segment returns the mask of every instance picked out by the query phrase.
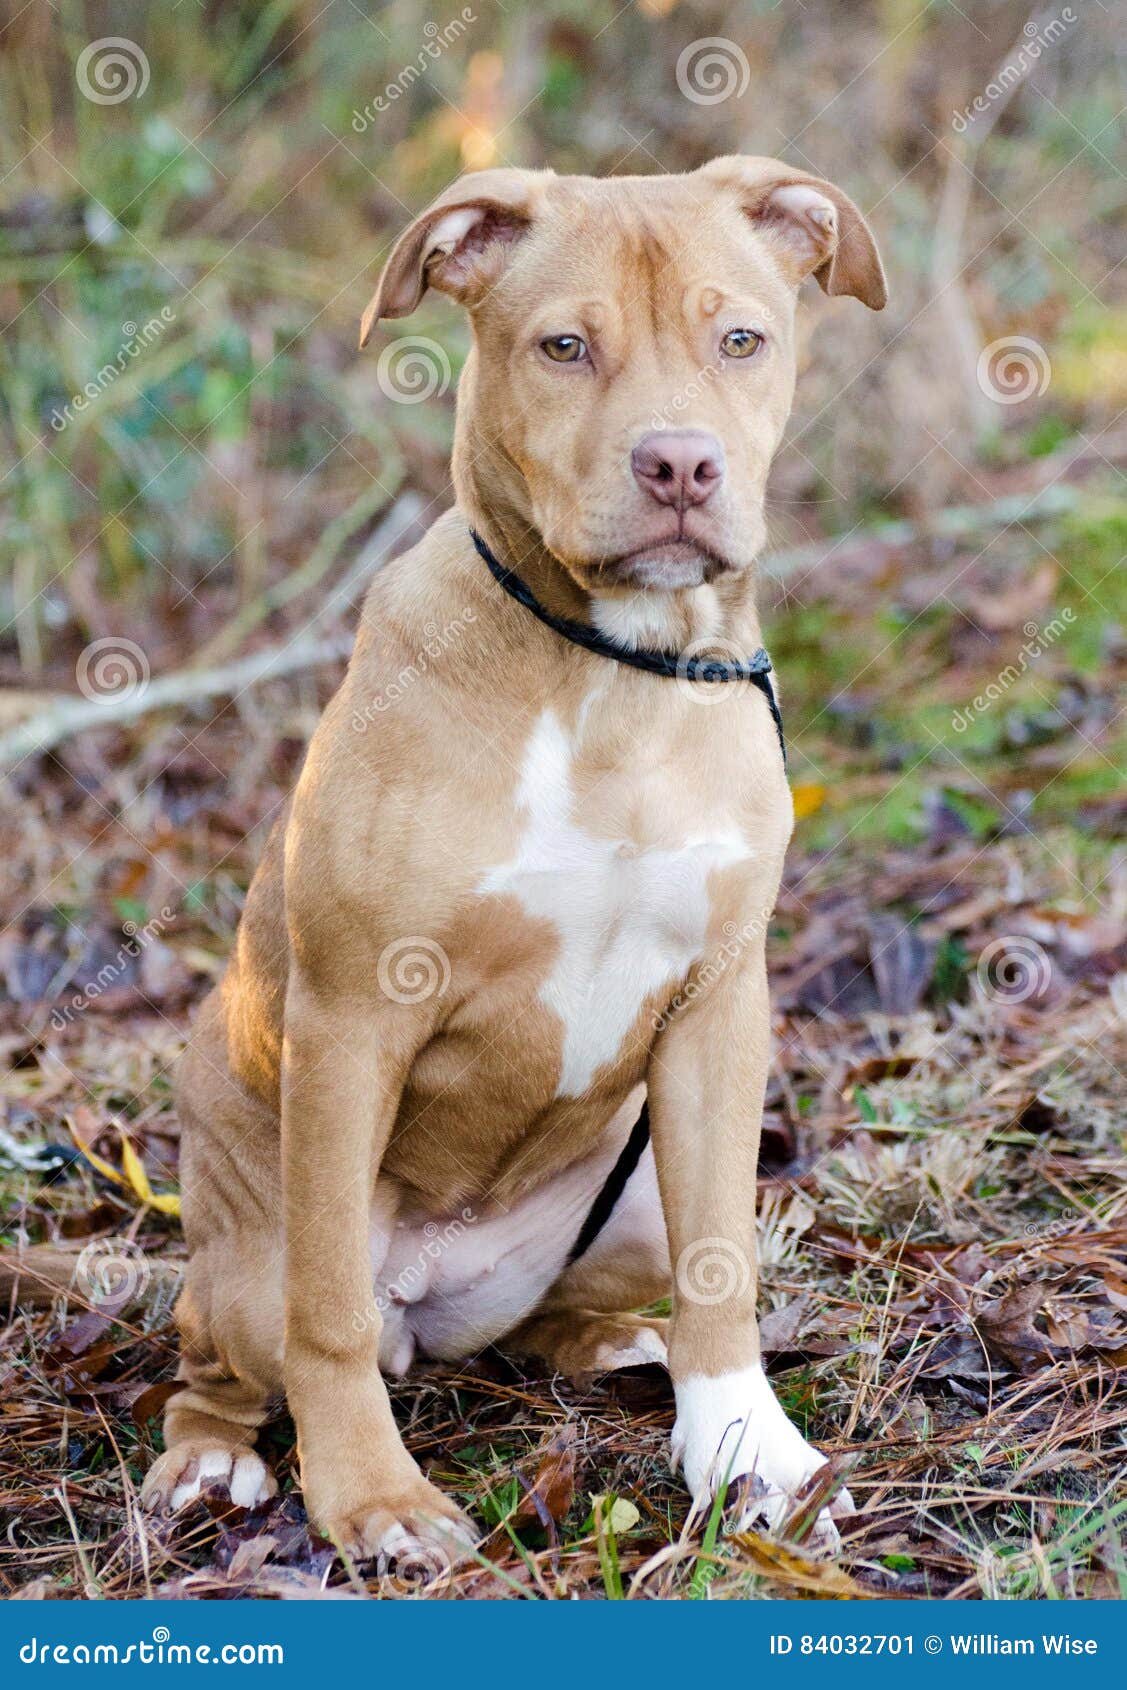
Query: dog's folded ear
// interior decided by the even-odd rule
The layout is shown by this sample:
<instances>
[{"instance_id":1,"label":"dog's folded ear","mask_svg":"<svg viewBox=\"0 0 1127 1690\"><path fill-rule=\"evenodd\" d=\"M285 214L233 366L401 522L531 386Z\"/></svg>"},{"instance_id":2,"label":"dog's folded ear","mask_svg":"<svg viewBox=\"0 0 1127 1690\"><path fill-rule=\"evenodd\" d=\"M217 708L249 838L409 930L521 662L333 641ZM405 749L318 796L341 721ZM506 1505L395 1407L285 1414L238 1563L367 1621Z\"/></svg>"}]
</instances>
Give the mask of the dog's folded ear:
<instances>
[{"instance_id":1,"label":"dog's folded ear","mask_svg":"<svg viewBox=\"0 0 1127 1690\"><path fill-rule=\"evenodd\" d=\"M826 294L854 296L875 311L884 308L888 295L884 271L872 232L854 202L833 184L774 159L763 157L728 156L714 160L700 172L722 187L732 189L755 228L769 237L781 268L795 284L812 272Z\"/></svg>"},{"instance_id":2,"label":"dog's folded ear","mask_svg":"<svg viewBox=\"0 0 1127 1690\"><path fill-rule=\"evenodd\" d=\"M360 344L364 348L377 321L401 317L414 312L427 288L434 287L467 305L476 303L501 274L512 246L530 226L539 192L552 173L510 169L491 169L466 175L446 189L397 241L386 263L376 291L362 318Z\"/></svg>"}]
</instances>

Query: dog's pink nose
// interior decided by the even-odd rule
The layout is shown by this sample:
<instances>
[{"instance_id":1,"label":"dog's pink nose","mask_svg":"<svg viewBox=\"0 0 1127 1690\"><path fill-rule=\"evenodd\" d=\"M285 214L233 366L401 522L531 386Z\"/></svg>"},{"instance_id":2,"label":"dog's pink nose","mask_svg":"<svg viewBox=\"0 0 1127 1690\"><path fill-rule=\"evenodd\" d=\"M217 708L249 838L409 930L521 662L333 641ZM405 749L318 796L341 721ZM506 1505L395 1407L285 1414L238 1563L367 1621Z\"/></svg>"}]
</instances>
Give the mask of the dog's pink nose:
<instances>
[{"instance_id":1,"label":"dog's pink nose","mask_svg":"<svg viewBox=\"0 0 1127 1690\"><path fill-rule=\"evenodd\" d=\"M715 436L702 430L687 429L672 431L655 431L644 436L632 450L631 467L638 485L659 503L680 509L704 503L722 483L725 469L723 448Z\"/></svg>"}]
</instances>

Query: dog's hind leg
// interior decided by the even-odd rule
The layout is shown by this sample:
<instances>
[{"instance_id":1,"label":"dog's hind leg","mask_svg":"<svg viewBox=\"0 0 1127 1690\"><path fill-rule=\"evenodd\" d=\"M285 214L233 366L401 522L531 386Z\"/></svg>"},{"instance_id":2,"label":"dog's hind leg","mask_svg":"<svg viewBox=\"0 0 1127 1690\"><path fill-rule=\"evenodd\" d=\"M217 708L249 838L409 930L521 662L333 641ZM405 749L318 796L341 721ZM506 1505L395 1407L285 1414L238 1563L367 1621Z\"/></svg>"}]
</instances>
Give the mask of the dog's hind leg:
<instances>
[{"instance_id":1,"label":"dog's hind leg","mask_svg":"<svg viewBox=\"0 0 1127 1690\"><path fill-rule=\"evenodd\" d=\"M254 1447L256 1436L281 1385L281 1265L276 1241L257 1250L242 1238L236 1250L222 1237L193 1256L177 1309L182 1345L178 1379L183 1385L170 1400L164 1418L165 1451L147 1473L142 1494L146 1507L174 1512L203 1491L215 1487L228 1491L234 1505L252 1508L277 1492L276 1479Z\"/></svg>"},{"instance_id":2,"label":"dog's hind leg","mask_svg":"<svg viewBox=\"0 0 1127 1690\"><path fill-rule=\"evenodd\" d=\"M185 1231L191 1252L175 1314L181 1337L180 1388L167 1405L164 1420L165 1451L147 1473L141 1497L154 1510L176 1510L204 1489L226 1489L236 1505L253 1506L276 1492L277 1484L253 1445L273 1399L282 1395L283 1301L283 1248L277 1114L226 1071L227 1038L217 997L203 1005L194 1040L181 1059L176 1088L181 1130L181 1184Z\"/></svg>"},{"instance_id":3,"label":"dog's hind leg","mask_svg":"<svg viewBox=\"0 0 1127 1690\"><path fill-rule=\"evenodd\" d=\"M601 1376L614 1371L651 1364L667 1367L666 1320L662 1317L598 1311L576 1307L544 1311L530 1318L504 1341L504 1348L514 1353L537 1358L581 1388Z\"/></svg>"},{"instance_id":4,"label":"dog's hind leg","mask_svg":"<svg viewBox=\"0 0 1127 1690\"><path fill-rule=\"evenodd\" d=\"M504 1340L501 1346L515 1353L534 1356L582 1386L606 1372L647 1364L667 1365L666 1318L639 1312L668 1297L671 1289L669 1255L652 1150L647 1146L607 1221L587 1249L564 1269L535 1312Z\"/></svg>"}]
</instances>

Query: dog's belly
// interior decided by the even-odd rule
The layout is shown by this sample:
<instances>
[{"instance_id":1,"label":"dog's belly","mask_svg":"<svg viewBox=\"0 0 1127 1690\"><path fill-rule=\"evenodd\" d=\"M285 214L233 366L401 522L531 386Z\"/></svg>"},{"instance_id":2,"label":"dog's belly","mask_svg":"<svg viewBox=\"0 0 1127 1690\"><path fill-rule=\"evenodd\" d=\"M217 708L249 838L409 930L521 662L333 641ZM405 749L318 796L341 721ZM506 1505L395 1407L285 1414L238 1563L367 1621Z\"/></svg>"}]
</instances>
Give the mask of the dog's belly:
<instances>
[{"instance_id":1,"label":"dog's belly","mask_svg":"<svg viewBox=\"0 0 1127 1690\"><path fill-rule=\"evenodd\" d=\"M416 1352L439 1359L463 1359L514 1329L533 1310L566 1266L568 1255L641 1107L642 1091L637 1087L601 1136L595 1149L508 1207L485 1199L468 1202L454 1213L436 1217L407 1209L394 1214L397 1193L377 1187L371 1230L371 1253L376 1300L382 1316L380 1364L388 1373L405 1372ZM648 1148L619 1203L643 1238L651 1231L663 1234L652 1151Z\"/></svg>"},{"instance_id":2,"label":"dog's belly","mask_svg":"<svg viewBox=\"0 0 1127 1690\"><path fill-rule=\"evenodd\" d=\"M512 897L530 918L551 923L558 937L557 950L538 997L563 1026L556 1098L579 1098L588 1092L598 1071L615 1060L645 1005L657 995L672 996L703 952L710 916L708 883L711 872L752 855L735 829L713 829L683 836L675 846L640 846L634 838L602 838L575 822L572 776L573 748L556 716L548 710L540 716L525 754L516 800L522 829L514 855L482 876L477 889L482 897Z\"/></svg>"}]
</instances>

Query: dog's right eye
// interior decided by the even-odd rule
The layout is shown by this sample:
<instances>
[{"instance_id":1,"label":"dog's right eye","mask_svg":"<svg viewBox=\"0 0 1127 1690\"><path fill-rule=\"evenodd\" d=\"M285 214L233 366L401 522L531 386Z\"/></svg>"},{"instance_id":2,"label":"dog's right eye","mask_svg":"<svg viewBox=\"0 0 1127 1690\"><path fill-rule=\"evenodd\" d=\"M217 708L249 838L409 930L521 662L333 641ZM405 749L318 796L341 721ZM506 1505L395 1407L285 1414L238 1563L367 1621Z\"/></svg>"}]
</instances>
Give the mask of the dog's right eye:
<instances>
[{"instance_id":1,"label":"dog's right eye","mask_svg":"<svg viewBox=\"0 0 1127 1690\"><path fill-rule=\"evenodd\" d=\"M558 363L570 363L577 362L586 355L586 343L579 337L572 334L546 338L540 342L541 348L549 358Z\"/></svg>"}]
</instances>

